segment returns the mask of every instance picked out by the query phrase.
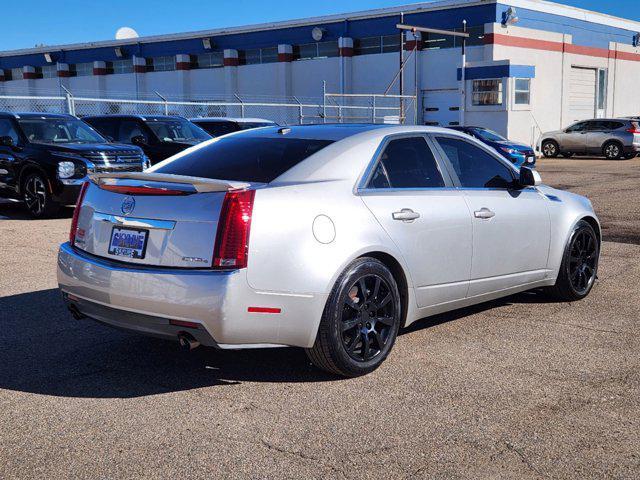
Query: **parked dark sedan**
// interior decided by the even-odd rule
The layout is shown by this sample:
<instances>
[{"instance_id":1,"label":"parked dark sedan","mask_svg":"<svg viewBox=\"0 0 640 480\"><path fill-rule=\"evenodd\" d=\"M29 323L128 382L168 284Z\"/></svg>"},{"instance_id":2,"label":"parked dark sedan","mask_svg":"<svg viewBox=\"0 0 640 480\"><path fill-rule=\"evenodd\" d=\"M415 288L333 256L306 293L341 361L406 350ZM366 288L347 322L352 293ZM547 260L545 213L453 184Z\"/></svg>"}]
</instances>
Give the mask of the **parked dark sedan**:
<instances>
[{"instance_id":1,"label":"parked dark sedan","mask_svg":"<svg viewBox=\"0 0 640 480\"><path fill-rule=\"evenodd\" d=\"M120 143L136 145L142 148L153 164L157 163L192 146L212 138L208 133L183 117L158 115L149 116L143 115L104 115L100 116L89 116L82 118L106 137Z\"/></svg>"},{"instance_id":2,"label":"parked dark sedan","mask_svg":"<svg viewBox=\"0 0 640 480\"><path fill-rule=\"evenodd\" d=\"M71 115L44 113L16 113L0 112L0 197L21 199L33 217L42 218L53 215L61 205L75 204L82 185L91 173L140 172L150 163L139 147L111 144L89 125Z\"/></svg>"},{"instance_id":3,"label":"parked dark sedan","mask_svg":"<svg viewBox=\"0 0 640 480\"><path fill-rule=\"evenodd\" d=\"M454 126L449 128L466 133L471 136L490 146L518 167L525 165L530 167L535 165L536 161L535 153L532 147L528 145L506 139L494 131L482 127L468 126Z\"/></svg>"}]
</instances>

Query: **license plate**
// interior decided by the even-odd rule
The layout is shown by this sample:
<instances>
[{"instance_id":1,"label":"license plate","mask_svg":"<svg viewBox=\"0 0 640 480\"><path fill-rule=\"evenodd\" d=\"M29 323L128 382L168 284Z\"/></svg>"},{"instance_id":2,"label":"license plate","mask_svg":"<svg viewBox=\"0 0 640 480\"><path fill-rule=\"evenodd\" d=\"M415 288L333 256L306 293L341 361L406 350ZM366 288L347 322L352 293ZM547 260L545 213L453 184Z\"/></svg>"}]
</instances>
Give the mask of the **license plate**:
<instances>
[{"instance_id":1,"label":"license plate","mask_svg":"<svg viewBox=\"0 0 640 480\"><path fill-rule=\"evenodd\" d=\"M113 227L108 251L111 255L127 257L137 259L143 259L145 255L148 237L148 230L131 228Z\"/></svg>"}]
</instances>

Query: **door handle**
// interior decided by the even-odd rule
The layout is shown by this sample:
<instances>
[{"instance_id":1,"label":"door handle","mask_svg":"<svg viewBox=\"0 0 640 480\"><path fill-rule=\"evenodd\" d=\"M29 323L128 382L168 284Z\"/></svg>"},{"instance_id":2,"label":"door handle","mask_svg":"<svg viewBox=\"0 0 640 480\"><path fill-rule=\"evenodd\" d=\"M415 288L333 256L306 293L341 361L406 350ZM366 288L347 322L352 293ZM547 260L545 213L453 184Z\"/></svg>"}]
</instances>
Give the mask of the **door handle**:
<instances>
[{"instance_id":1,"label":"door handle","mask_svg":"<svg viewBox=\"0 0 640 480\"><path fill-rule=\"evenodd\" d=\"M485 219L489 219L495 216L495 213L489 209L485 207L484 207L479 210L475 211L474 214L475 218Z\"/></svg>"},{"instance_id":2,"label":"door handle","mask_svg":"<svg viewBox=\"0 0 640 480\"><path fill-rule=\"evenodd\" d=\"M391 213L394 220L400 220L408 223L413 221L420 217L420 214L408 208L404 208L400 211Z\"/></svg>"}]
</instances>

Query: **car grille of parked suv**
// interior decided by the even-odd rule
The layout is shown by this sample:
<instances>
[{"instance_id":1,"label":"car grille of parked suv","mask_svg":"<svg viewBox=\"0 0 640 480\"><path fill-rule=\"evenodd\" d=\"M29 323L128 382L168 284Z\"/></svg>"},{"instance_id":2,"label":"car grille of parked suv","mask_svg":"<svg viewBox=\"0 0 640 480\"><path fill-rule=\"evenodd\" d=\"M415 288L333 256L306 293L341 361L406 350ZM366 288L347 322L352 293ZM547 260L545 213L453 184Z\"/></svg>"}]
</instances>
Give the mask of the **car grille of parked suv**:
<instances>
[{"instance_id":1,"label":"car grille of parked suv","mask_svg":"<svg viewBox=\"0 0 640 480\"><path fill-rule=\"evenodd\" d=\"M82 156L92 163L95 167L89 169L89 173L127 172L138 172L143 170L142 159L141 154L136 151L108 152L88 152Z\"/></svg>"}]
</instances>

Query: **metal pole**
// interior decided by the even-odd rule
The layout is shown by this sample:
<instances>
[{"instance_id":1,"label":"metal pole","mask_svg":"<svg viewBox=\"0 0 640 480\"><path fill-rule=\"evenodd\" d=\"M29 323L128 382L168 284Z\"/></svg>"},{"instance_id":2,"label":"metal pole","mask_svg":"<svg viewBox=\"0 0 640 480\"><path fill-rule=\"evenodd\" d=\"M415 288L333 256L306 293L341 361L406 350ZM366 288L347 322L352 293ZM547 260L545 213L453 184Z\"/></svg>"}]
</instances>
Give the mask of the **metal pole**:
<instances>
[{"instance_id":1,"label":"metal pole","mask_svg":"<svg viewBox=\"0 0 640 480\"><path fill-rule=\"evenodd\" d=\"M302 125L303 119L303 109L302 104L295 95L291 97L299 104L298 113L299 111L299 124Z\"/></svg>"},{"instance_id":2,"label":"metal pole","mask_svg":"<svg viewBox=\"0 0 640 480\"><path fill-rule=\"evenodd\" d=\"M372 123L376 124L376 96L375 94L371 97L373 97L372 106Z\"/></svg>"},{"instance_id":3,"label":"metal pole","mask_svg":"<svg viewBox=\"0 0 640 480\"><path fill-rule=\"evenodd\" d=\"M241 106L241 118L245 118L245 107L244 103L240 97L236 94L234 92L234 97L240 102Z\"/></svg>"},{"instance_id":4,"label":"metal pole","mask_svg":"<svg viewBox=\"0 0 640 480\"><path fill-rule=\"evenodd\" d=\"M404 104L403 100L402 95L404 95L404 77L403 73L404 61L404 32L400 29L400 62L399 66L400 70L399 77L399 94L401 95L400 100L400 117L399 119L401 123L404 123ZM404 13L400 11L400 23L403 24L404 22Z\"/></svg>"},{"instance_id":5,"label":"metal pole","mask_svg":"<svg viewBox=\"0 0 640 480\"><path fill-rule=\"evenodd\" d=\"M68 113L71 115L75 116L75 104L74 100L73 95L64 85L60 84L60 86L65 92L65 93L67 104Z\"/></svg>"},{"instance_id":6,"label":"metal pole","mask_svg":"<svg viewBox=\"0 0 640 480\"><path fill-rule=\"evenodd\" d=\"M326 123L326 97L327 99L326 92L326 82L324 79L322 84L323 86L323 123Z\"/></svg>"},{"instance_id":7,"label":"metal pole","mask_svg":"<svg viewBox=\"0 0 640 480\"><path fill-rule=\"evenodd\" d=\"M461 81L461 92L460 123L461 127L465 125L465 119L466 97L466 43L467 37L462 37L462 54ZM466 33L467 21L463 19L463 32Z\"/></svg>"},{"instance_id":8,"label":"metal pole","mask_svg":"<svg viewBox=\"0 0 640 480\"><path fill-rule=\"evenodd\" d=\"M169 116L168 103L168 102L166 98L161 95L158 91L154 91L154 92L164 103L164 105L165 115Z\"/></svg>"}]
</instances>

